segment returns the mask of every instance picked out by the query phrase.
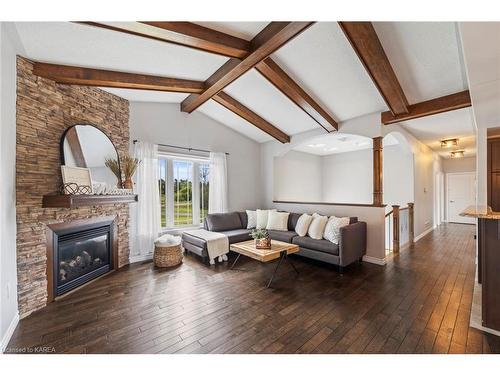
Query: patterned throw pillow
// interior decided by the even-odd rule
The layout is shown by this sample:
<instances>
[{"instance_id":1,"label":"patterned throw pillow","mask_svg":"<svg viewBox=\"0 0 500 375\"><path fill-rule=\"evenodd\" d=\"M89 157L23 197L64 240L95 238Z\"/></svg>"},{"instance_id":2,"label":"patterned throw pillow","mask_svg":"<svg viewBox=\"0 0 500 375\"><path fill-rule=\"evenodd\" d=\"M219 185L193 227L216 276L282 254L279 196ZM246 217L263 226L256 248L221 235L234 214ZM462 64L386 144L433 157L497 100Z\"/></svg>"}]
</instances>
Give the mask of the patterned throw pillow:
<instances>
[{"instance_id":1,"label":"patterned throw pillow","mask_svg":"<svg viewBox=\"0 0 500 375\"><path fill-rule=\"evenodd\" d=\"M298 235L302 237L306 235L308 231L310 225L313 218L312 216L305 213L301 215L297 221L296 228L295 226L295 231Z\"/></svg>"},{"instance_id":2,"label":"patterned throw pillow","mask_svg":"<svg viewBox=\"0 0 500 375\"><path fill-rule=\"evenodd\" d=\"M338 244L340 239L340 228L349 225L350 219L349 217L339 217L331 216L328 221L325 228L323 238L333 243Z\"/></svg>"},{"instance_id":3,"label":"patterned throw pillow","mask_svg":"<svg viewBox=\"0 0 500 375\"><path fill-rule=\"evenodd\" d=\"M250 210L246 210L248 220L247 221L247 229L252 229L256 228L257 222L257 212L255 211Z\"/></svg>"},{"instance_id":4,"label":"patterned throw pillow","mask_svg":"<svg viewBox=\"0 0 500 375\"><path fill-rule=\"evenodd\" d=\"M328 220L328 216L322 216L318 214L314 213L316 214L313 214L313 218L308 230L308 234L311 238L319 240L323 238L324 231Z\"/></svg>"}]
</instances>

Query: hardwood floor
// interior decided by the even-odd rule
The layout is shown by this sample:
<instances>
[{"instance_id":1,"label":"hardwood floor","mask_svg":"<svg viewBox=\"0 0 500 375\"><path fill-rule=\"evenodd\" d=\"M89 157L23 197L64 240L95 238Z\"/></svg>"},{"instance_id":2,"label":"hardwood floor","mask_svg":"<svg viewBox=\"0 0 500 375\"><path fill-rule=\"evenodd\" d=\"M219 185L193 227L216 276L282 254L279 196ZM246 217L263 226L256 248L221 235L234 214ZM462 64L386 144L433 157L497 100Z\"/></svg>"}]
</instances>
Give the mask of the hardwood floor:
<instances>
[{"instance_id":1,"label":"hardwood floor","mask_svg":"<svg viewBox=\"0 0 500 375\"><path fill-rule=\"evenodd\" d=\"M366 263L354 264L341 276L332 267L292 257L301 275L296 277L293 270L285 264L270 290L264 286L275 264L265 264L241 257L238 270L228 270L228 265L204 266L193 256L186 256L182 266L167 271L154 269L150 262L129 266L99 280L33 314L20 322L9 344L8 351L15 352L29 347L33 351L42 348L59 353L500 353L500 338L469 327L474 279L474 226L450 224L442 226L418 242L413 250L404 250L384 267Z\"/></svg>"}]
</instances>

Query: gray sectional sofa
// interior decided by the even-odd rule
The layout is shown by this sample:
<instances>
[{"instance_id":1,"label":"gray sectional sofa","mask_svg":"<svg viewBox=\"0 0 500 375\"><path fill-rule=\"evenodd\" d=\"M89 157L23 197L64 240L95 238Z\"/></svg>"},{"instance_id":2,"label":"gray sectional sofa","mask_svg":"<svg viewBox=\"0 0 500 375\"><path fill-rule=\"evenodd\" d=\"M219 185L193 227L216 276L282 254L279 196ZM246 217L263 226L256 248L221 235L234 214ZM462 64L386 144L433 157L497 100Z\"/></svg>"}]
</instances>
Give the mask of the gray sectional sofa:
<instances>
[{"instance_id":1,"label":"gray sectional sofa","mask_svg":"<svg viewBox=\"0 0 500 375\"><path fill-rule=\"evenodd\" d=\"M297 221L301 214L295 213L290 213L288 221L288 231L268 230L271 239L297 244L300 250L297 255L337 265L342 273L343 268L361 259L366 252L366 242L367 234L366 223L358 221L356 217L350 217L350 224L340 229L340 240L338 245L324 239L317 240L307 236L301 237L294 231ZM209 214L205 220L204 225L206 230L222 233L228 237L230 244L245 241L251 239L250 234L251 230L247 229L247 212L232 212L221 214ZM204 262L208 261L206 241L183 232L182 237L182 243L186 251L201 256Z\"/></svg>"}]
</instances>

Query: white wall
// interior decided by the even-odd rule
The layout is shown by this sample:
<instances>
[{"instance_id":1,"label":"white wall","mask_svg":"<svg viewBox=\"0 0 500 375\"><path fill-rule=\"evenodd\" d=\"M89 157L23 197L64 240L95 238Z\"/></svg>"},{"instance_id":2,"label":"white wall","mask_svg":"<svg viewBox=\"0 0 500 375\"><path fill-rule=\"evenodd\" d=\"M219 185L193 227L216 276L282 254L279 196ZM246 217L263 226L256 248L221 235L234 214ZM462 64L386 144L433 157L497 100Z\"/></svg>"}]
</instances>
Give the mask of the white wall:
<instances>
[{"instance_id":1,"label":"white wall","mask_svg":"<svg viewBox=\"0 0 500 375\"><path fill-rule=\"evenodd\" d=\"M323 177L322 181L323 189L323 196L321 202L350 203L354 203L371 204L373 200L373 153L372 149L366 149L364 150L334 154L322 157L322 163Z\"/></svg>"},{"instance_id":2,"label":"white wall","mask_svg":"<svg viewBox=\"0 0 500 375\"><path fill-rule=\"evenodd\" d=\"M0 116L1 122L0 141L1 145L0 152L1 173L0 196L0 318L1 324L0 331L1 343L3 351L18 321L17 288L16 247L15 165L16 152L16 54L23 52L14 27L11 23L1 22L0 27Z\"/></svg>"},{"instance_id":3,"label":"white wall","mask_svg":"<svg viewBox=\"0 0 500 375\"><path fill-rule=\"evenodd\" d=\"M385 146L383 149L383 191L384 203L388 205L387 210L389 211L392 209L391 205L399 205L402 207L406 207L408 203L414 201L414 164L413 155L406 144L399 144L397 145Z\"/></svg>"},{"instance_id":4,"label":"white wall","mask_svg":"<svg viewBox=\"0 0 500 375\"><path fill-rule=\"evenodd\" d=\"M322 195L322 162L322 157L298 151L291 151L284 155L274 158L274 199L284 201L297 201L320 202L324 201Z\"/></svg>"},{"instance_id":5,"label":"white wall","mask_svg":"<svg viewBox=\"0 0 500 375\"><path fill-rule=\"evenodd\" d=\"M257 208L260 206L260 188L259 184L260 172L260 144L236 132L199 112L189 114L181 112L178 104L130 102L130 141L136 139L149 142L216 151L227 152L231 154L227 157L228 175L228 195L229 211ZM130 208L131 217L130 234L130 253L132 258L138 254L137 245L134 241L135 215L135 206L133 203Z\"/></svg>"},{"instance_id":6,"label":"white wall","mask_svg":"<svg viewBox=\"0 0 500 375\"><path fill-rule=\"evenodd\" d=\"M457 158L453 159L451 158L447 159L443 159L442 164L443 162L443 171L446 173L474 172L476 171L476 157L467 157L465 158Z\"/></svg>"}]
</instances>

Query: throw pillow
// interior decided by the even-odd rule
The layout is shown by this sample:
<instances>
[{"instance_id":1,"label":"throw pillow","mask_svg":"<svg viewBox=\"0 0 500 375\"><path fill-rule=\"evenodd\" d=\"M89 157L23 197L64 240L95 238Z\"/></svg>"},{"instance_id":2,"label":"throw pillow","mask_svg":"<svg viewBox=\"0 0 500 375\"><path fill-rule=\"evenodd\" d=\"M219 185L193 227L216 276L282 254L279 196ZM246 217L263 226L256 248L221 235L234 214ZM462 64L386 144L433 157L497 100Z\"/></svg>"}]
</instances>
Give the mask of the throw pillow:
<instances>
[{"instance_id":1,"label":"throw pillow","mask_svg":"<svg viewBox=\"0 0 500 375\"><path fill-rule=\"evenodd\" d=\"M257 216L256 224L256 228L259 229L265 229L267 225L268 219L269 211L276 211L276 209L268 210L263 210L257 209L256 212L256 218Z\"/></svg>"},{"instance_id":2,"label":"throw pillow","mask_svg":"<svg viewBox=\"0 0 500 375\"><path fill-rule=\"evenodd\" d=\"M308 232L309 237L319 240L323 238L324 231L329 217L316 214L315 214L309 227Z\"/></svg>"},{"instance_id":3,"label":"throw pillow","mask_svg":"<svg viewBox=\"0 0 500 375\"><path fill-rule=\"evenodd\" d=\"M339 217L331 216L328 221L325 228L324 234L324 238L329 241L333 243L338 244L340 239L340 228L349 225L350 221L350 217Z\"/></svg>"},{"instance_id":4,"label":"throw pillow","mask_svg":"<svg viewBox=\"0 0 500 375\"><path fill-rule=\"evenodd\" d=\"M282 212L270 211L269 214L266 229L269 230L287 231L288 229L288 221L289 213L287 212Z\"/></svg>"},{"instance_id":5,"label":"throw pillow","mask_svg":"<svg viewBox=\"0 0 500 375\"><path fill-rule=\"evenodd\" d=\"M251 229L256 228L257 222L257 212L255 211L250 210L246 210L247 218L247 229Z\"/></svg>"},{"instance_id":6,"label":"throw pillow","mask_svg":"<svg viewBox=\"0 0 500 375\"><path fill-rule=\"evenodd\" d=\"M306 235L308 231L310 225L313 218L312 216L305 213L301 215L297 221L296 228L295 226L295 231L298 235L302 237Z\"/></svg>"}]
</instances>

